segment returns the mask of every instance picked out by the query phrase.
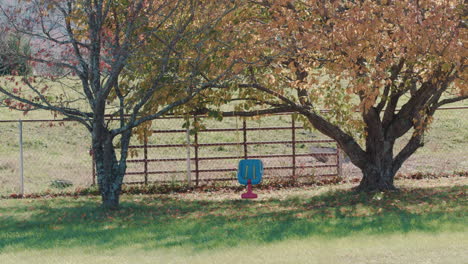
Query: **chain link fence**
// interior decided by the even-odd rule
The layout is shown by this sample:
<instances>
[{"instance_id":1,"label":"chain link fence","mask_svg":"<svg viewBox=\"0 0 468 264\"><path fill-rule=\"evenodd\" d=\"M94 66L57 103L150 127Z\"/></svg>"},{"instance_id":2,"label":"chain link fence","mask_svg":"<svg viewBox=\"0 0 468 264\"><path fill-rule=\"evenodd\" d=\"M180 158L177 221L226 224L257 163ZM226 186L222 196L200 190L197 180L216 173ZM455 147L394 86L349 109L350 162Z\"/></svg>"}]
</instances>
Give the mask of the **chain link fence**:
<instances>
[{"instance_id":1,"label":"chain link fence","mask_svg":"<svg viewBox=\"0 0 468 264\"><path fill-rule=\"evenodd\" d=\"M26 121L0 121L0 196L12 193L32 193L43 192L47 190L56 191L66 188L86 187L92 184L92 160L89 154L90 141L88 131L81 125L75 122L59 121L30 120Z\"/></svg>"},{"instance_id":2,"label":"chain link fence","mask_svg":"<svg viewBox=\"0 0 468 264\"><path fill-rule=\"evenodd\" d=\"M133 136L125 183L160 183L189 182L195 185L203 184L209 181L226 181L230 184L235 183L238 160L246 158L261 158L265 165L265 177L308 177L337 175L339 171L336 144L331 140L318 133L305 130L300 123L295 125L291 115L276 115L254 120L231 117L225 117L223 122L197 117L203 128L196 132L181 128L185 120L181 118L164 118L153 121L152 135L148 137L146 142L141 142ZM0 194L54 192L90 186L95 182L95 173L92 166L93 162L90 152L90 133L81 125L73 121L53 120L27 120L23 121L0 121L0 134Z\"/></svg>"},{"instance_id":3,"label":"chain link fence","mask_svg":"<svg viewBox=\"0 0 468 264\"><path fill-rule=\"evenodd\" d=\"M236 173L238 161L245 158L259 158L265 163L265 178L278 177L290 177L307 180L322 175L340 175L345 178L361 176L359 170L350 163L346 157L338 159L336 143L316 131L303 129L301 122L294 122L290 114L247 119L232 117L225 117L222 122L201 117L197 117L203 126L197 133L181 128L185 120L181 118L162 118L152 122L152 133L147 137L147 141L140 141L134 136L132 140L125 183L157 183L190 182L194 185L214 181L221 181L227 184L236 184ZM75 122L59 120L27 120L23 121L0 121L0 196L24 192L25 194L62 191L83 187L88 187L93 184L93 161L89 151L91 141L89 133L83 126ZM409 159L399 171L403 173L420 172L449 173L468 170L468 143L466 130L468 122L464 111L467 107L449 109L436 114L433 126L426 137L425 146ZM395 149L403 147L405 139L402 139ZM21 145L23 163L20 162ZM22 144L20 144L20 134L22 134Z\"/></svg>"}]
</instances>

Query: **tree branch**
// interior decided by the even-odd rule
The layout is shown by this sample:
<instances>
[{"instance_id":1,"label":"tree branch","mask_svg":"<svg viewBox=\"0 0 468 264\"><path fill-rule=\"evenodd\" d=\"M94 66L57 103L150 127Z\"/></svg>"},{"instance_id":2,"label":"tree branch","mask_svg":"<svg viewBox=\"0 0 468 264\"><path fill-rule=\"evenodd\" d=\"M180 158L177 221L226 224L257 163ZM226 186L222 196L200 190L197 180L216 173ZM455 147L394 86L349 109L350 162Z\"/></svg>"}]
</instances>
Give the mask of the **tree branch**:
<instances>
[{"instance_id":1,"label":"tree branch","mask_svg":"<svg viewBox=\"0 0 468 264\"><path fill-rule=\"evenodd\" d=\"M376 108L377 112L380 113L383 109L388 101L388 96L392 86L394 86L394 83L401 71L405 63L405 59L401 59L398 65L394 65L391 70L390 83L385 86L384 91L384 92L380 101Z\"/></svg>"},{"instance_id":2,"label":"tree branch","mask_svg":"<svg viewBox=\"0 0 468 264\"><path fill-rule=\"evenodd\" d=\"M415 131L415 132L411 138L405 146L397 155L394 159L392 166L393 171L396 173L404 162L419 148L423 146L422 140L423 138L423 131Z\"/></svg>"},{"instance_id":3,"label":"tree branch","mask_svg":"<svg viewBox=\"0 0 468 264\"><path fill-rule=\"evenodd\" d=\"M288 98L275 91L268 88L259 84L239 84L238 87L241 88L253 88L257 90L261 91L274 96L286 103L292 107L298 107L297 104Z\"/></svg>"},{"instance_id":4,"label":"tree branch","mask_svg":"<svg viewBox=\"0 0 468 264\"><path fill-rule=\"evenodd\" d=\"M61 113L71 119L78 121L83 124L89 129L92 129L87 122L93 116L92 113L88 113L80 111L76 109L73 109L61 107L57 107L52 105L45 100L46 105L37 103L13 94L0 86L0 92L8 96L8 97L23 103L30 105L39 109L53 111Z\"/></svg>"},{"instance_id":5,"label":"tree branch","mask_svg":"<svg viewBox=\"0 0 468 264\"><path fill-rule=\"evenodd\" d=\"M464 95L466 96L463 96L451 98L446 99L442 100L438 103L436 105L437 108L444 105L461 101L468 99L468 95Z\"/></svg>"}]
</instances>

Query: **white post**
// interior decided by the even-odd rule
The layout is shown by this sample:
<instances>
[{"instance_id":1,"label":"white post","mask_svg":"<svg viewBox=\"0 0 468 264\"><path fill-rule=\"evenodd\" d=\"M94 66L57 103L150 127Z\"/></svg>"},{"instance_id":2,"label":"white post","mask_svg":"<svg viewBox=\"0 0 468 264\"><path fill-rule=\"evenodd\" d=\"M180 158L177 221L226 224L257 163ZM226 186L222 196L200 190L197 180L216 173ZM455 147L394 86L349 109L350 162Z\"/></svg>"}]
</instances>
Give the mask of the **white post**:
<instances>
[{"instance_id":1,"label":"white post","mask_svg":"<svg viewBox=\"0 0 468 264\"><path fill-rule=\"evenodd\" d=\"M191 152L190 147L191 149L190 140L190 130L189 126L187 126L186 135L186 140L187 148L186 146L187 154L187 160L186 158L187 164L187 182L189 187L193 186L192 185L191 176Z\"/></svg>"},{"instance_id":2,"label":"white post","mask_svg":"<svg viewBox=\"0 0 468 264\"><path fill-rule=\"evenodd\" d=\"M18 125L19 131L19 155L20 176L20 193L22 197L24 194L24 171L23 160L23 133L22 120L19 120L19 127Z\"/></svg>"}]
</instances>

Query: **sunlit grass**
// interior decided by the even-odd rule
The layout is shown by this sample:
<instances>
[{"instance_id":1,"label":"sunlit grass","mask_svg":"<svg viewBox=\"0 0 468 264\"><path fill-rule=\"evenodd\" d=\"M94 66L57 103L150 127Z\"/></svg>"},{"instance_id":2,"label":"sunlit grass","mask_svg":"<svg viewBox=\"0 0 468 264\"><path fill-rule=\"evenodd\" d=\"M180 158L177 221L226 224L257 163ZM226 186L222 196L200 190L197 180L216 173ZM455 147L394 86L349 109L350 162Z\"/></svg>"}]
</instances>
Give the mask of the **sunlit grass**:
<instances>
[{"instance_id":1,"label":"sunlit grass","mask_svg":"<svg viewBox=\"0 0 468 264\"><path fill-rule=\"evenodd\" d=\"M384 264L407 263L418 264L429 263L452 264L467 263L466 246L468 242L466 233L441 233L435 234L412 233L403 235L371 236L359 236L331 239L310 238L306 239L289 240L276 243L258 245L246 243L238 247L206 250L200 251L179 247L149 250L141 249L138 244L129 244L127 248L116 250L106 250L89 247L63 249L31 250L19 252L11 252L0 255L3 264L40 263L62 264L67 263L85 263L89 264L112 263L120 264L135 263L194 263L224 263L228 264L247 263L256 263L261 264L268 263L289 264L306 263L323 264L346 263L375 263Z\"/></svg>"},{"instance_id":2,"label":"sunlit grass","mask_svg":"<svg viewBox=\"0 0 468 264\"><path fill-rule=\"evenodd\" d=\"M208 194L143 196L135 195L122 197L122 209L115 211L101 211L98 197L63 198L28 200L0 200L0 259L10 261L5 263L29 263L27 259L42 263L59 263L64 258L71 263L97 263L99 259L111 260L115 263L133 263L134 258L144 263L158 262L189 263L217 263L225 258L227 263L240 263L252 258L253 263L317 263L354 263L380 263L416 263L411 259L428 260L429 256L438 256L455 261L429 263L462 263L465 258L464 249L468 241L465 228L467 216L466 185L460 186L403 189L401 192L371 195L354 193L346 189L325 190L316 195L298 195L293 192L270 194L262 199L254 201L238 200L238 194L220 199L212 199Z\"/></svg>"}]
</instances>

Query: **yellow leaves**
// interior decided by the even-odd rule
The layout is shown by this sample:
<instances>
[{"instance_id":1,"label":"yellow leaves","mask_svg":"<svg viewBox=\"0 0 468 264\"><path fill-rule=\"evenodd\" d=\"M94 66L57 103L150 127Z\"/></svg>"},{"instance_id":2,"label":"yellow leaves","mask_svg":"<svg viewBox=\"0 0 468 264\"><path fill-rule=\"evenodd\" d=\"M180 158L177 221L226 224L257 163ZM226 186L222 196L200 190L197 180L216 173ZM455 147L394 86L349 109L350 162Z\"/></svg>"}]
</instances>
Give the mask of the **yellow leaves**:
<instances>
[{"instance_id":1,"label":"yellow leaves","mask_svg":"<svg viewBox=\"0 0 468 264\"><path fill-rule=\"evenodd\" d=\"M424 109L420 111L419 112L417 116L413 118L412 123L413 121L414 131L413 136L420 135L422 134L429 129L430 124L433 122L433 116L431 116L427 115L425 110Z\"/></svg>"},{"instance_id":2,"label":"yellow leaves","mask_svg":"<svg viewBox=\"0 0 468 264\"><path fill-rule=\"evenodd\" d=\"M442 71L447 72L449 72L453 67L454 66L450 63L446 62L447 63L443 63L441 67Z\"/></svg>"},{"instance_id":3,"label":"yellow leaves","mask_svg":"<svg viewBox=\"0 0 468 264\"><path fill-rule=\"evenodd\" d=\"M72 19L71 18L70 16L66 16L65 19L66 24L70 24Z\"/></svg>"},{"instance_id":4,"label":"yellow leaves","mask_svg":"<svg viewBox=\"0 0 468 264\"><path fill-rule=\"evenodd\" d=\"M297 80L289 82L289 85L290 87L296 89L294 88L299 88L299 87L302 82L301 80Z\"/></svg>"},{"instance_id":5,"label":"yellow leaves","mask_svg":"<svg viewBox=\"0 0 468 264\"><path fill-rule=\"evenodd\" d=\"M152 132L152 128L151 130L152 125L152 121L148 121L139 126L132 131L134 135L136 135L138 140L141 142L143 142L147 141L150 136L151 138Z\"/></svg>"},{"instance_id":6,"label":"yellow leaves","mask_svg":"<svg viewBox=\"0 0 468 264\"><path fill-rule=\"evenodd\" d=\"M468 89L466 83L464 84L466 85L461 86L462 88L459 92L459 96L468 96ZM458 83L457 84L458 86Z\"/></svg>"},{"instance_id":7,"label":"yellow leaves","mask_svg":"<svg viewBox=\"0 0 468 264\"><path fill-rule=\"evenodd\" d=\"M271 74L267 74L266 77L267 77L267 81L270 85L274 85L276 82L276 81L275 77Z\"/></svg>"},{"instance_id":8,"label":"yellow leaves","mask_svg":"<svg viewBox=\"0 0 468 264\"><path fill-rule=\"evenodd\" d=\"M292 61L288 64L288 68L292 71L290 72L296 72L297 69L295 65L295 61L294 60Z\"/></svg>"}]
</instances>

